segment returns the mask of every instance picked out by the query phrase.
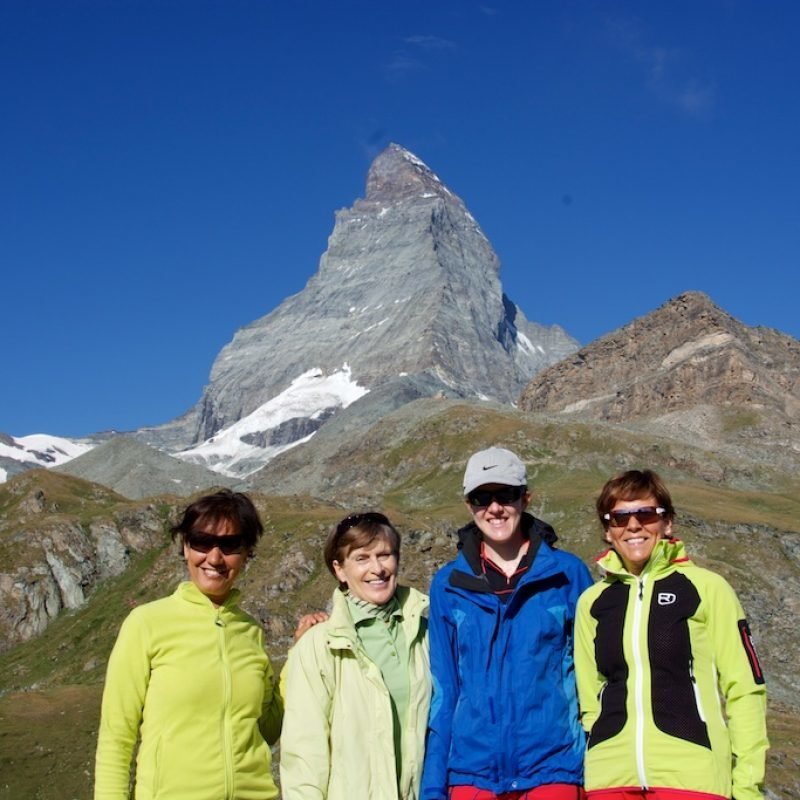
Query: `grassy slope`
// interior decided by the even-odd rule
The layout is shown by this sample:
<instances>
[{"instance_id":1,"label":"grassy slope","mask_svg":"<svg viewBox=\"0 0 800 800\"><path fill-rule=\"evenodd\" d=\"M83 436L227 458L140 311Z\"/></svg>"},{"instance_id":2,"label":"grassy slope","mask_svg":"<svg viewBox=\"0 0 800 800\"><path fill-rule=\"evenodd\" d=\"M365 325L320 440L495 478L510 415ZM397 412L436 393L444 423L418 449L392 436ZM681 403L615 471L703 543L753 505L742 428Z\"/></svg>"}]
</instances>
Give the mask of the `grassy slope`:
<instances>
[{"instance_id":1,"label":"grassy slope","mask_svg":"<svg viewBox=\"0 0 800 800\"><path fill-rule=\"evenodd\" d=\"M388 512L404 533L403 569L407 582L425 589L431 573L455 551L452 530L467 519L457 491L465 458L472 450L497 442L515 448L528 461L535 495L533 512L556 525L562 545L589 561L600 549L599 530L593 516L593 498L607 476L618 469L647 463L661 471L670 483L679 513L679 529L700 562L723 572L740 592L760 642L768 676L782 702L771 703L769 723L773 745L768 766L768 784L777 797L797 796L800 716L791 681L798 655L797 635L789 625L797 592L783 590L800 582L798 519L800 515L800 487L793 476L771 475L765 467L719 463L719 469L730 479L714 483L699 477L714 457L602 428L556 424L531 415L448 404L410 426L402 414L377 425L343 453L336 468L354 484L356 476L368 487L369 502L353 494L337 503L304 497L256 497L266 525L266 536L241 582L246 607L265 625L273 659L278 667L290 642L295 618L300 611L324 606L334 584L319 556L328 527L350 510L376 504ZM91 798L91 772L103 668L119 624L132 605L170 592L181 573L181 563L166 539L164 547L139 556L124 575L105 583L81 610L64 614L40 637L0 655L0 798L42 798L53 800ZM117 497L86 500L87 484L64 477L58 513L79 515L82 524L121 500ZM0 490L0 508L13 516L13 502ZM82 496L82 504L70 506L70 490ZM0 535L14 525L6 514Z\"/></svg>"}]
</instances>

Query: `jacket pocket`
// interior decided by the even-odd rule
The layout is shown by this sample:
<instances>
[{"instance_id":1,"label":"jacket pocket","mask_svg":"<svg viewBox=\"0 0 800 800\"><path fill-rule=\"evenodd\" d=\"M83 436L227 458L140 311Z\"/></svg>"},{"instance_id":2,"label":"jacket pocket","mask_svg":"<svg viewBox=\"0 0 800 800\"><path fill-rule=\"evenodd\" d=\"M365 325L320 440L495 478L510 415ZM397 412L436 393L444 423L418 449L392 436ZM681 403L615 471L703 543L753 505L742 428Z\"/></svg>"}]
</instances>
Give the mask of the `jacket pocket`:
<instances>
[{"instance_id":1,"label":"jacket pocket","mask_svg":"<svg viewBox=\"0 0 800 800\"><path fill-rule=\"evenodd\" d=\"M627 690L625 683L619 682L612 684L605 682L598 696L599 706L599 712L590 732L587 745L589 749L621 733L627 721L627 712L626 708Z\"/></svg>"}]
</instances>

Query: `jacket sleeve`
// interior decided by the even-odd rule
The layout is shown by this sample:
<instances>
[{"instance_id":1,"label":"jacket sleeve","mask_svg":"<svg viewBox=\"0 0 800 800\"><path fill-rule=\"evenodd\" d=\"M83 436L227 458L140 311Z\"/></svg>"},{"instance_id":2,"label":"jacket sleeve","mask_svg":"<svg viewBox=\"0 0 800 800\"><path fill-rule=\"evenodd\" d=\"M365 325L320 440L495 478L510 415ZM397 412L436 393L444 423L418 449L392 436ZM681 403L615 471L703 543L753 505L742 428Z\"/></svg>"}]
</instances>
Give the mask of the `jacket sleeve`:
<instances>
[{"instance_id":1,"label":"jacket sleeve","mask_svg":"<svg viewBox=\"0 0 800 800\"><path fill-rule=\"evenodd\" d=\"M432 695L426 740L426 748L420 795L423 800L445 800L448 792L448 755L450 750L452 722L459 691L457 660L457 646L455 629L447 613L446 602L440 581L434 580L430 594L429 635L432 682Z\"/></svg>"},{"instance_id":2,"label":"jacket sleeve","mask_svg":"<svg viewBox=\"0 0 800 800\"><path fill-rule=\"evenodd\" d=\"M305 634L290 651L281 675L281 691L284 707L280 765L282 796L285 800L316 800L327 797L330 771L330 720L333 687L330 682L331 667L324 661L330 657L325 641L325 624L320 624Z\"/></svg>"},{"instance_id":3,"label":"jacket sleeve","mask_svg":"<svg viewBox=\"0 0 800 800\"><path fill-rule=\"evenodd\" d=\"M762 800L766 753L769 746L766 727L766 689L763 676L742 607L732 587L717 575L717 579L708 594L710 605L708 617L708 630L713 643L720 691L725 700L725 707L734 762L732 772L733 797L737 800Z\"/></svg>"},{"instance_id":4,"label":"jacket sleeve","mask_svg":"<svg viewBox=\"0 0 800 800\"><path fill-rule=\"evenodd\" d=\"M147 631L140 616L133 612L123 623L109 659L103 695L96 756L94 800L128 800L131 761L141 722L150 676L150 656Z\"/></svg>"},{"instance_id":5,"label":"jacket sleeve","mask_svg":"<svg viewBox=\"0 0 800 800\"><path fill-rule=\"evenodd\" d=\"M259 722L259 728L264 739L271 745L276 744L281 735L282 723L284 711L283 699L276 683L271 662L268 659L265 677L264 699L261 716Z\"/></svg>"},{"instance_id":6,"label":"jacket sleeve","mask_svg":"<svg viewBox=\"0 0 800 800\"><path fill-rule=\"evenodd\" d=\"M580 712L581 724L588 735L599 714L599 697L604 681L603 677L597 670L594 645L596 625L590 611L595 592L586 590L578 600L576 616L575 645L575 666Z\"/></svg>"}]
</instances>

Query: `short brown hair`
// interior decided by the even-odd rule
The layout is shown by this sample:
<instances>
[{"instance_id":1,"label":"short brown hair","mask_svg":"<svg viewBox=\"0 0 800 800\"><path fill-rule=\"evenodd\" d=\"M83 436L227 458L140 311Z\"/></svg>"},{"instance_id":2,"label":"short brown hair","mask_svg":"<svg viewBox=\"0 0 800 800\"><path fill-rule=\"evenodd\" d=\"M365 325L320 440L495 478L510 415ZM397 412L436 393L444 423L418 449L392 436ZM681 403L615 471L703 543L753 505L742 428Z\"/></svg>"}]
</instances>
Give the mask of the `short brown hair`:
<instances>
[{"instance_id":1,"label":"short brown hair","mask_svg":"<svg viewBox=\"0 0 800 800\"><path fill-rule=\"evenodd\" d=\"M263 526L257 510L249 497L245 493L234 492L229 489L223 489L215 493L202 496L186 507L179 522L170 528L173 540L179 537L183 546L187 534L192 532L197 524L209 523L214 526L221 522L229 522L233 528L233 533L241 535L243 544L248 552L252 552L258 539L263 535Z\"/></svg>"},{"instance_id":2,"label":"short brown hair","mask_svg":"<svg viewBox=\"0 0 800 800\"><path fill-rule=\"evenodd\" d=\"M336 577L333 565L334 560L341 564L349 553L354 549L370 545L373 541L379 538L384 538L388 540L396 557L400 556L400 534L386 516L378 512L366 512L349 515L339 522L328 536L324 546L324 558L329 571Z\"/></svg>"},{"instance_id":3,"label":"short brown hair","mask_svg":"<svg viewBox=\"0 0 800 800\"><path fill-rule=\"evenodd\" d=\"M607 481L603 487L596 501L596 510L601 523L604 529L608 529L609 521L604 519L604 515L610 511L619 500L629 501L650 496L654 497L658 505L665 510L664 518L667 522L675 517L675 511L670 494L660 476L652 470L644 470L631 470L621 473Z\"/></svg>"}]
</instances>

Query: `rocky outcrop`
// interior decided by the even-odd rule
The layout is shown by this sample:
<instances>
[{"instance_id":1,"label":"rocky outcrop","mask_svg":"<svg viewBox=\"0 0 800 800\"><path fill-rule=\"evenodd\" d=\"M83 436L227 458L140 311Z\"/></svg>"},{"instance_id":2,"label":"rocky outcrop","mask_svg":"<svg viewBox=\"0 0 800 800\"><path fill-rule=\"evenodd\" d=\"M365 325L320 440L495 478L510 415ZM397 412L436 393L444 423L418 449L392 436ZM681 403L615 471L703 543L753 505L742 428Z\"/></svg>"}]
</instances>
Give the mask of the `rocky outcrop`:
<instances>
[{"instance_id":1,"label":"rocky outcrop","mask_svg":"<svg viewBox=\"0 0 800 800\"><path fill-rule=\"evenodd\" d=\"M39 635L63 611L81 608L102 581L125 571L133 557L165 542L164 521L160 512L153 506L108 509L96 504L95 500L65 496L61 485L41 488L32 471L10 481L4 491L11 501L3 503L4 513L0 521L3 547L14 554L13 559L5 558L0 577L0 650ZM89 517L86 523L79 522L76 505ZM85 497L85 484L78 489Z\"/></svg>"},{"instance_id":2,"label":"rocky outcrop","mask_svg":"<svg viewBox=\"0 0 800 800\"><path fill-rule=\"evenodd\" d=\"M308 370L318 368L329 375L349 364L354 382L371 390L396 377L425 375L460 396L481 397L512 403L531 375L576 349L578 343L557 326L544 327L528 321L520 309L504 295L499 276L500 263L484 233L458 197L417 157L395 144L376 157L367 176L366 197L337 212L335 225L317 272L301 292L289 298L268 315L240 329L214 362L209 382L199 403L186 416L163 427L139 431L137 437L158 447L174 450L204 441L263 406ZM295 422L298 435L306 429ZM269 431L263 431L263 441L269 441Z\"/></svg>"},{"instance_id":3,"label":"rocky outcrop","mask_svg":"<svg viewBox=\"0 0 800 800\"><path fill-rule=\"evenodd\" d=\"M523 410L553 412L581 418L628 424L645 419L665 432L675 432L710 443L728 437L800 449L800 342L772 329L747 327L716 306L705 294L690 291L675 298L653 312L630 323L587 346L532 378L518 401Z\"/></svg>"}]
</instances>

